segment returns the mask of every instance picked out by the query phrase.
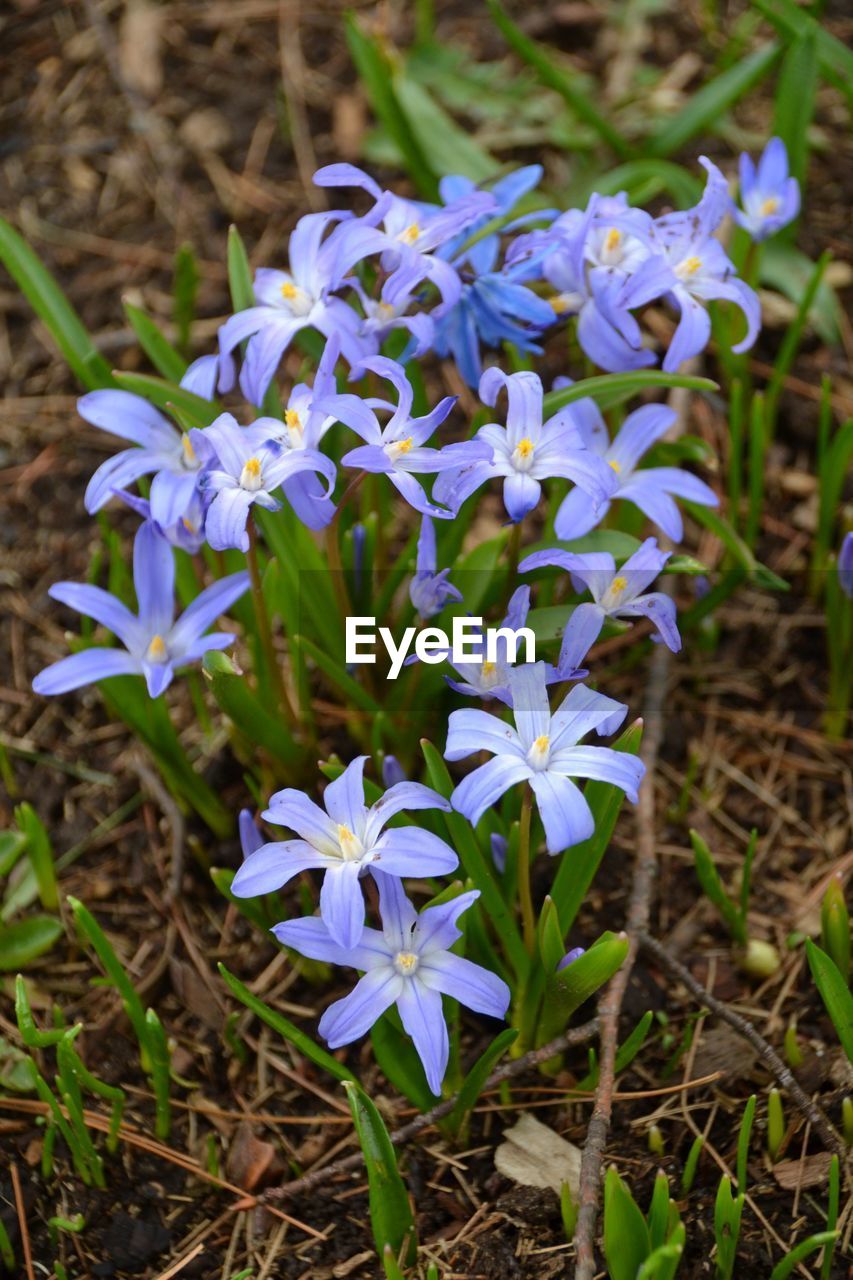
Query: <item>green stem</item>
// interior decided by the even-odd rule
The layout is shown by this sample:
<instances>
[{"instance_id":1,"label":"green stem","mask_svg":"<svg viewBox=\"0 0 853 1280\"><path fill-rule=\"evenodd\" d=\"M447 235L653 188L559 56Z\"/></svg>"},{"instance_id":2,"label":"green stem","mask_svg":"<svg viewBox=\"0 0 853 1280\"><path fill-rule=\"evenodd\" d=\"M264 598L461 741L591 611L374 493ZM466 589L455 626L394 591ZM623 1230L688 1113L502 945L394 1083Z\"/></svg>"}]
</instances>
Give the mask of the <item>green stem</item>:
<instances>
[{"instance_id":1,"label":"green stem","mask_svg":"<svg viewBox=\"0 0 853 1280\"><path fill-rule=\"evenodd\" d=\"M504 603L505 608L507 606L511 597L518 572L518 567L520 556L522 525L520 521L513 525L510 533L507 550L508 556L508 572Z\"/></svg>"},{"instance_id":2,"label":"green stem","mask_svg":"<svg viewBox=\"0 0 853 1280\"><path fill-rule=\"evenodd\" d=\"M342 621L349 616L351 607L340 550L339 532L341 515L344 508L359 488L367 475L366 471L361 471L352 480L344 493L332 519L325 529L325 544L329 570L332 576L332 582Z\"/></svg>"},{"instance_id":3,"label":"green stem","mask_svg":"<svg viewBox=\"0 0 853 1280\"><path fill-rule=\"evenodd\" d=\"M530 848L532 805L532 795L530 787L526 783L522 800L519 831L519 843L517 867L519 900L521 909L524 943L529 954L533 955L536 939L536 929L531 892L530 875Z\"/></svg>"},{"instance_id":4,"label":"green stem","mask_svg":"<svg viewBox=\"0 0 853 1280\"><path fill-rule=\"evenodd\" d=\"M281 672L274 646L269 616L264 597L257 551L257 529L250 519L249 524L249 547L247 553L247 565L250 576L252 600L262 648L270 679L278 702L282 709L289 714L290 710L286 696Z\"/></svg>"}]
</instances>

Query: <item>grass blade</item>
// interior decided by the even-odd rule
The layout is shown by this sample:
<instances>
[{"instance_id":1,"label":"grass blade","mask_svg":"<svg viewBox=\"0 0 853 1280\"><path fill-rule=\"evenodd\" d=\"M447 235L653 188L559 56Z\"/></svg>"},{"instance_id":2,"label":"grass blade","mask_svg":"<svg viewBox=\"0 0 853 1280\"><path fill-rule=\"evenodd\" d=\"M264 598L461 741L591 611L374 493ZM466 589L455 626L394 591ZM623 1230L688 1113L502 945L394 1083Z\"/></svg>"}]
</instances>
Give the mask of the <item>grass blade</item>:
<instances>
[{"instance_id":1,"label":"grass blade","mask_svg":"<svg viewBox=\"0 0 853 1280\"><path fill-rule=\"evenodd\" d=\"M403 1251L406 1263L414 1264L417 1252L417 1237L408 1193L397 1166L396 1154L383 1121L372 1101L355 1082L345 1081L344 1085L365 1162L368 1177L370 1217L374 1240L381 1258L388 1247L396 1257Z\"/></svg>"},{"instance_id":2,"label":"grass blade","mask_svg":"<svg viewBox=\"0 0 853 1280\"><path fill-rule=\"evenodd\" d=\"M806 953L813 978L848 1059L853 1063L853 997L846 982L829 956L808 938L806 944Z\"/></svg>"}]
</instances>

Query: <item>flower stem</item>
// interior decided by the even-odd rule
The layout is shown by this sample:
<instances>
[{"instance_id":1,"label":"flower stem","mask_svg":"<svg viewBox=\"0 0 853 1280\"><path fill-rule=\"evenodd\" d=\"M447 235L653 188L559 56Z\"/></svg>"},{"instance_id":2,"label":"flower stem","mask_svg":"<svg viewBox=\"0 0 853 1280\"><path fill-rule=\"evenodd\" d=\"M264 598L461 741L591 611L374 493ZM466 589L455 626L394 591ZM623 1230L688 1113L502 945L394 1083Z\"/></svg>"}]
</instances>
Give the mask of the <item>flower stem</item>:
<instances>
[{"instance_id":1,"label":"flower stem","mask_svg":"<svg viewBox=\"0 0 853 1280\"><path fill-rule=\"evenodd\" d=\"M261 645L276 698L283 711L290 715L290 707L286 696L281 672L274 646L269 616L263 592L257 549L257 530L251 519L248 526L249 538L249 547L246 553L251 585L251 592Z\"/></svg>"},{"instance_id":2,"label":"flower stem","mask_svg":"<svg viewBox=\"0 0 853 1280\"><path fill-rule=\"evenodd\" d=\"M518 573L522 527L521 520L512 526L507 546L508 560L508 567L504 606L508 605Z\"/></svg>"},{"instance_id":3,"label":"flower stem","mask_svg":"<svg viewBox=\"0 0 853 1280\"><path fill-rule=\"evenodd\" d=\"M519 899L521 909L524 943L531 956L534 951L536 930L530 883L530 852L532 801L532 795L529 784L525 784L520 817L518 862L517 868Z\"/></svg>"},{"instance_id":4,"label":"flower stem","mask_svg":"<svg viewBox=\"0 0 853 1280\"><path fill-rule=\"evenodd\" d=\"M341 514L345 506L359 488L368 473L362 470L352 480L344 493L332 519L325 529L325 544L329 570L332 576L332 582L342 621L349 615L351 606L340 551L339 530Z\"/></svg>"}]
</instances>

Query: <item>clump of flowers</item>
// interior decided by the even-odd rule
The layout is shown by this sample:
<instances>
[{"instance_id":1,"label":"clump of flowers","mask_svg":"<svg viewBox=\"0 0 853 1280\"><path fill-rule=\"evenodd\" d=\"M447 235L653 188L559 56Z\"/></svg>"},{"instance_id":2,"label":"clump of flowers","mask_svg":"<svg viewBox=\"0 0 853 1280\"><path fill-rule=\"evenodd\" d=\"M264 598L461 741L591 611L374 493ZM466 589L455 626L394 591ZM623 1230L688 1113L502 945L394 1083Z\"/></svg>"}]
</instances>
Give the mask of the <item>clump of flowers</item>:
<instances>
[{"instance_id":1,"label":"clump of flowers","mask_svg":"<svg viewBox=\"0 0 853 1280\"><path fill-rule=\"evenodd\" d=\"M348 1045L383 1020L395 1035L411 1038L429 1091L440 1094L451 1050L444 996L485 1018L505 1019L513 996L523 1008L531 972L539 963L529 867L541 842L554 859L598 837L587 781L635 802L643 776L636 726L611 743L629 708L593 685L597 642L604 628L629 624L678 652L681 645L674 598L649 586L667 569L672 549L617 528L627 507L635 532L644 521L671 543L683 538L682 502L712 508L718 496L700 476L658 454L676 416L664 403L641 403L607 417L594 398L608 380L573 384L565 332L599 371L635 375L627 394L638 393L652 365L673 376L709 344L712 301L742 313L739 353L754 344L760 320L757 294L739 275L719 236L728 213L759 241L795 217L800 195L778 138L758 163L742 158L739 210L719 169L707 159L705 192L694 208L655 216L618 196L592 195L583 209L529 209L543 171L534 164L481 187L458 175L443 178L439 204L403 198L350 164L327 165L314 179L330 191L353 190L365 213L343 208L299 219L284 258L255 272L252 301L222 324L216 349L192 363L177 381L151 379L152 399L119 384L87 392L78 405L84 420L127 444L96 469L83 499L93 514L117 498L141 516L133 554L134 613L120 572L110 593L92 584L58 583L50 595L116 636L118 645L88 644L40 672L35 691L54 695L120 675L141 677L150 698L161 698L176 674L201 661L249 771L263 752L264 772L290 784L274 792L261 818L279 833L267 839L246 809L238 820L244 859L230 887L237 901L275 892L304 873L321 872L316 913L283 920L272 932L292 952L361 973L351 992L325 1009L318 1030L332 1048ZM459 659L437 640L423 661L406 663L398 701L331 650L334 627L348 617L384 608L399 626L484 608L504 620L493 652L478 622L469 656ZM316 732L311 681L344 694L339 720L361 747L350 761L328 760L321 807L315 799ZM521 661L510 637L558 613L557 660ZM414 778L417 738L431 726L442 732L445 759L469 764L454 787L437 749L424 746L429 785ZM431 358L453 365L447 396L427 395L422 373ZM531 608L531 586L516 581L517 571L546 571L534 588L548 593L546 608ZM669 318L670 338L660 342L642 322L649 306ZM563 906L559 971L584 956L562 945L572 922ZM289 386L278 375L298 350L308 365ZM526 367L550 345L558 377ZM234 607L242 632L209 630ZM480 396L476 420L461 408L465 385ZM535 1036L539 994L518 1023ZM492 520L493 555L479 531L479 519ZM850 576L849 539L839 561L845 590ZM466 556L483 576L475 580L459 568ZM235 644L240 661L215 653ZM427 904L416 910L402 883ZM433 661L446 670L428 683ZM316 882L303 876L303 901Z\"/></svg>"}]
</instances>

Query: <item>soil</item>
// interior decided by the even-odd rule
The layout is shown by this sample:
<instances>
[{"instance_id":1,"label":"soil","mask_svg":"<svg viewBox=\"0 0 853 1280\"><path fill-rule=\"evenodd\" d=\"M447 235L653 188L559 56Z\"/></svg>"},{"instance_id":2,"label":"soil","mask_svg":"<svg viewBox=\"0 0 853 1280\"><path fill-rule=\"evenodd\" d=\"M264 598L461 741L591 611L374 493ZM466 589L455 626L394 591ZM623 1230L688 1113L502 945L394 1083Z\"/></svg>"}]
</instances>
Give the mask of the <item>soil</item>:
<instances>
[{"instance_id":1,"label":"soil","mask_svg":"<svg viewBox=\"0 0 853 1280\"><path fill-rule=\"evenodd\" d=\"M74 382L11 280L0 279L0 374L6 395L0 433L0 739L8 766L0 791L0 830L11 824L14 802L29 800L48 827L58 856L73 854L60 887L91 907L175 1045L174 1125L167 1143L153 1142L154 1107L121 1004L69 927L66 941L27 973L37 1019L46 1026L53 1004L85 1028L76 1045L91 1071L128 1091L127 1138L106 1161L107 1190L84 1188L59 1142L52 1176L42 1177L43 1129L21 1095L0 1096L0 1152L19 1172L33 1262L44 1276L61 1260L69 1276L234 1277L250 1266L259 1277L377 1276L363 1175L344 1176L284 1204L288 1219L240 1199L354 1150L349 1113L328 1080L256 1021L244 1020L240 1054L222 1024L234 1006L215 972L220 961L287 1015L309 1027L338 990L306 982L217 893L202 864L239 865L236 840L212 847L201 826L187 824L188 862L177 903L168 907L170 814L145 785L145 765L123 727L109 722L95 690L47 701L31 695L32 676L64 650L64 625L75 625L46 595L54 580L86 578L102 537L80 500L88 477L109 451L109 441L76 417ZM256 263L273 262L312 194L302 180L316 163L359 158L369 113L350 64L336 0L306 8L262 0L170 3L157 38L149 6L14 0L0 19L4 50L0 206L54 271L108 360L125 370L146 368L120 307L124 296L168 323L173 255L188 240L200 256L198 351L206 350L229 307L224 264L228 222L238 223ZM821 895L832 874L852 868L853 757L822 730L827 684L823 611L805 590L815 515L814 442L821 375L833 373L838 414L850 415L853 393L843 353L808 336L782 399L778 437L770 456L759 558L792 584L786 595L743 586L675 660L657 788L659 873L652 929L714 994L747 1015L777 1047L794 1019L805 1059L798 1076L836 1124L851 1080L792 933L817 933ZM820 1147L789 1101L782 1167L763 1154L768 1074L747 1048L641 956L625 999L623 1036L651 1008L656 1027L632 1067L620 1077L607 1155L646 1205L657 1168L666 1170L688 1232L682 1276L712 1275L713 1203L721 1170L732 1169L742 1109L750 1092L760 1096L738 1275L767 1276L783 1244L824 1228L826 1173L810 1178ZM445 1279L565 1276L571 1258L554 1193L517 1186L495 1170L494 1147L522 1108L582 1146L591 1101L566 1101L566 1091L589 1067L580 1048L556 1078L532 1073L480 1100L465 1150L454 1150L433 1131L405 1148L400 1162L417 1207L418 1239ZM726 879L735 882L750 828L759 830L750 930L779 948L781 967L763 983L745 978L694 875L688 828L704 834ZM816 123L820 138L800 245L814 257L828 245L842 263L851 260L849 137L834 93L820 93ZM624 812L571 944L624 923L633 848L633 821ZM552 2L529 14L531 34L569 51L590 75L610 56L597 9ZM503 55L485 13L439 4L439 34L487 59ZM676 31L707 57L713 47L695 11L653 17L646 58L666 63ZM628 663L618 643L600 677L612 694L639 708L648 662ZM393 1126L412 1112L377 1072L366 1044L346 1052ZM723 454L727 428L721 402L696 401L690 428ZM225 750L211 778L235 810L248 800L241 771ZM24 1255L11 1180L0 1170L0 1214L19 1258ZM736 114L742 127L768 132L770 102L755 94ZM689 1198L679 1191L685 1158L698 1131L706 1142ZM0 984L0 1035L17 1043L10 977ZM472 1062L493 1031L466 1018L464 1057ZM757 374L773 359L780 331L768 328L750 359ZM713 561L716 545L691 527L687 549ZM402 48L411 35L404 12L385 14ZM79 1234L47 1225L80 1213L86 1224ZM827 19L841 39L851 28L841 5ZM134 520L111 510L108 524L126 536ZM536 890L545 893L551 868L541 859ZM188 726L192 710L175 694L177 719ZM545 148L546 171L559 173L563 159ZM650 1151L650 1125L661 1131L663 1153ZM691 604L692 585L682 581L680 604ZM291 95L280 92L283 56Z\"/></svg>"}]
</instances>

